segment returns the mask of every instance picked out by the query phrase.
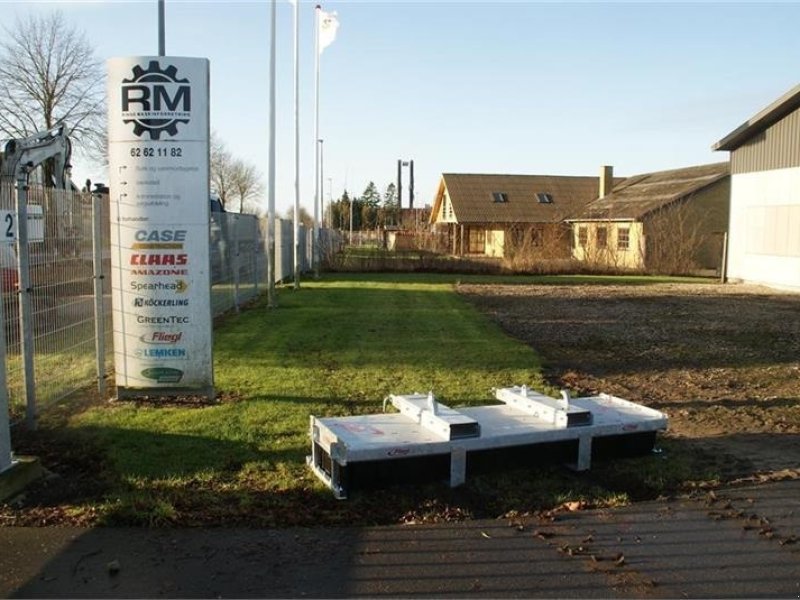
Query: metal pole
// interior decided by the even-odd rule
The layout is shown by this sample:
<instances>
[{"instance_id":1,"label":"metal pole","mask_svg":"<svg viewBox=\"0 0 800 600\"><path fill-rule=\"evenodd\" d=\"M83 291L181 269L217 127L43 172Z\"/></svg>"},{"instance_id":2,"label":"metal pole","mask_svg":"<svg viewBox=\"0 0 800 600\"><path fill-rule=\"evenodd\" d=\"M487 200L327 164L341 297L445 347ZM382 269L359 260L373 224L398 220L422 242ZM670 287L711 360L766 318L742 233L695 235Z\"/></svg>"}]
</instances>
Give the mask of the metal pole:
<instances>
[{"instance_id":1,"label":"metal pole","mask_svg":"<svg viewBox=\"0 0 800 600\"><path fill-rule=\"evenodd\" d=\"M327 220L328 228L332 228L332 221L333 223L332 214L332 178L328 177L329 188L328 193L328 218Z\"/></svg>"},{"instance_id":2,"label":"metal pole","mask_svg":"<svg viewBox=\"0 0 800 600\"><path fill-rule=\"evenodd\" d=\"M320 20L321 6L316 4L315 11L315 86L314 90L315 96L315 124L314 128L315 162L315 183L314 206L314 214L312 250L312 261L315 279L319 279L319 226L320 166L318 142L320 130L319 119L320 93Z\"/></svg>"},{"instance_id":3,"label":"metal pole","mask_svg":"<svg viewBox=\"0 0 800 600\"><path fill-rule=\"evenodd\" d=\"M11 448L10 430L9 403L7 384L7 351L5 329L4 301L0 300L0 324L2 324L2 330L0 330L0 474L14 464Z\"/></svg>"},{"instance_id":4,"label":"metal pole","mask_svg":"<svg viewBox=\"0 0 800 600\"><path fill-rule=\"evenodd\" d=\"M92 202L92 217L93 233L92 237L93 267L95 336L96 356L96 370L98 390L101 398L105 398L105 317L103 287L102 252L102 217L103 213L102 198L99 193L91 194Z\"/></svg>"},{"instance_id":5,"label":"metal pole","mask_svg":"<svg viewBox=\"0 0 800 600\"><path fill-rule=\"evenodd\" d=\"M727 277L727 269L728 237L728 233L727 231L723 233L722 256L721 260L720 277L720 283L726 283Z\"/></svg>"},{"instance_id":6,"label":"metal pole","mask_svg":"<svg viewBox=\"0 0 800 600\"><path fill-rule=\"evenodd\" d=\"M27 213L27 172L19 173L16 185L17 247L18 253L18 274L19 286L20 334L22 361L22 369L24 381L26 404L26 423L29 430L36 430L37 424L34 361L33 331L29 253Z\"/></svg>"},{"instance_id":7,"label":"metal pole","mask_svg":"<svg viewBox=\"0 0 800 600\"><path fill-rule=\"evenodd\" d=\"M158 44L159 48L158 53L159 56L165 56L165 0L158 0Z\"/></svg>"},{"instance_id":8,"label":"metal pole","mask_svg":"<svg viewBox=\"0 0 800 600\"><path fill-rule=\"evenodd\" d=\"M352 246L353 244L353 216L354 198L350 198L350 205L349 228L349 245Z\"/></svg>"},{"instance_id":9,"label":"metal pole","mask_svg":"<svg viewBox=\"0 0 800 600\"><path fill-rule=\"evenodd\" d=\"M232 213L230 215L233 220L233 232L232 236L233 246L233 260L234 288L233 292L234 298L234 306L237 313L240 309L240 266L239 239L238 235L240 214ZM273 242L275 238L271 238ZM272 272L274 277L274 270ZM274 253L274 245L273 250Z\"/></svg>"},{"instance_id":10,"label":"metal pole","mask_svg":"<svg viewBox=\"0 0 800 600\"><path fill-rule=\"evenodd\" d=\"M409 163L409 206L412 210L414 207L414 162L412 159Z\"/></svg>"},{"instance_id":11,"label":"metal pole","mask_svg":"<svg viewBox=\"0 0 800 600\"><path fill-rule=\"evenodd\" d=\"M252 271L252 276L254 291L253 295L258 297L259 293L258 251L258 247L257 243L259 239L258 217L253 216L252 221L252 231L253 249L248 254L250 261L250 267ZM250 227L248 224L248 230L250 233ZM247 238L251 237L249 233Z\"/></svg>"},{"instance_id":12,"label":"metal pole","mask_svg":"<svg viewBox=\"0 0 800 600\"><path fill-rule=\"evenodd\" d=\"M324 139L319 139L320 166L319 175L320 179L319 183L320 197L319 203L320 207L320 229L322 229L325 221L324 216L324 184L323 186L324 178ZM320 231L320 237L322 234Z\"/></svg>"},{"instance_id":13,"label":"metal pole","mask_svg":"<svg viewBox=\"0 0 800 600\"><path fill-rule=\"evenodd\" d=\"M397 192L398 208L402 208L402 160L398 158L397 165Z\"/></svg>"},{"instance_id":14,"label":"metal pole","mask_svg":"<svg viewBox=\"0 0 800 600\"><path fill-rule=\"evenodd\" d=\"M295 197L293 215L293 254L294 276L294 290L300 289L300 266L299 259L300 247L299 232L300 174L300 135L299 112L299 1L294 1L293 5L294 27L294 53L293 57L294 67L294 109L295 131Z\"/></svg>"},{"instance_id":15,"label":"metal pole","mask_svg":"<svg viewBox=\"0 0 800 600\"><path fill-rule=\"evenodd\" d=\"M275 308L277 304L275 282L275 199L276 187L275 181L276 165L276 134L275 130L276 120L276 0L271 1L271 33L270 66L269 125L270 129L268 173L269 184L268 197L268 279L267 286L268 308Z\"/></svg>"}]
</instances>

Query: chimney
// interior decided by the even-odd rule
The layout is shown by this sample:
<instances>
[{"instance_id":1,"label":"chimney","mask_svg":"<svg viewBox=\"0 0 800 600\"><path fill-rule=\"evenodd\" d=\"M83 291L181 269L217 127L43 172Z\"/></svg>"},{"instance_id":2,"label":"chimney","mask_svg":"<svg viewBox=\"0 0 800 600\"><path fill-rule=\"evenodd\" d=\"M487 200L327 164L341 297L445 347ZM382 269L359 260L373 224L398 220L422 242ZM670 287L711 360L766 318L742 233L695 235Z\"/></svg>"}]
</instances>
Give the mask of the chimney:
<instances>
[{"instance_id":1,"label":"chimney","mask_svg":"<svg viewBox=\"0 0 800 600\"><path fill-rule=\"evenodd\" d=\"M602 198L611 193L614 186L613 167L607 165L601 167L599 182L599 198Z\"/></svg>"}]
</instances>

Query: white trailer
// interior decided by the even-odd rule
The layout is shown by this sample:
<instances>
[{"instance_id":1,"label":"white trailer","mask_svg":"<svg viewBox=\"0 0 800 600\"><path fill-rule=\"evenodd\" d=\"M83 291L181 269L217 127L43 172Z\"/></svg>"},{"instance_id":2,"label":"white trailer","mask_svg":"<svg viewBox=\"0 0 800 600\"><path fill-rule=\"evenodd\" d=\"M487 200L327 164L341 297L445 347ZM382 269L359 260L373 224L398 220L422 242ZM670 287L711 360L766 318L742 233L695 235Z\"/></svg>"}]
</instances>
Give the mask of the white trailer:
<instances>
[{"instance_id":1,"label":"white trailer","mask_svg":"<svg viewBox=\"0 0 800 600\"><path fill-rule=\"evenodd\" d=\"M349 490L420 481L448 480L452 487L462 484L470 474L511 465L560 460L577 470L590 469L592 454L635 455L653 451L657 432L667 429L668 419L664 413L606 394L589 397L570 398L565 391L560 399L549 398L522 385L495 390L498 405L453 409L438 402L432 394L391 395L384 402L384 413L372 415L310 419L311 455L307 457L307 464L338 498L346 498ZM400 412L385 413L389 403Z\"/></svg>"}]
</instances>

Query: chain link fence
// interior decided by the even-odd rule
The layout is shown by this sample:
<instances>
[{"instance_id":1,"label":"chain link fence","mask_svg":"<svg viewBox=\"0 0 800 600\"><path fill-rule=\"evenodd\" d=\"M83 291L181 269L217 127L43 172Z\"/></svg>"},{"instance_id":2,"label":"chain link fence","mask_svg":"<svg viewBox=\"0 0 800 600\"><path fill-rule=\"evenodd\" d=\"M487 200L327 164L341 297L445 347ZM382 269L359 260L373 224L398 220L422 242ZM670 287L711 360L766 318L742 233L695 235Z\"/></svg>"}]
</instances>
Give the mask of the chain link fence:
<instances>
[{"instance_id":1,"label":"chain link fence","mask_svg":"<svg viewBox=\"0 0 800 600\"><path fill-rule=\"evenodd\" d=\"M102 383L113 368L113 329L111 315L111 287L109 202L107 194L92 194L30 186L27 192L28 263L27 276L20 269L21 262L16 242L16 198L14 186L5 183L0 186L0 268L10 420L13 425L24 421L34 427L36 412L95 382ZM212 212L209 227L211 286L211 308L213 316L235 310L267 290L267 221L252 215ZM293 229L291 221L276 220L276 283L293 279ZM299 230L299 262L303 273L311 266L311 237L302 226Z\"/></svg>"}]
</instances>

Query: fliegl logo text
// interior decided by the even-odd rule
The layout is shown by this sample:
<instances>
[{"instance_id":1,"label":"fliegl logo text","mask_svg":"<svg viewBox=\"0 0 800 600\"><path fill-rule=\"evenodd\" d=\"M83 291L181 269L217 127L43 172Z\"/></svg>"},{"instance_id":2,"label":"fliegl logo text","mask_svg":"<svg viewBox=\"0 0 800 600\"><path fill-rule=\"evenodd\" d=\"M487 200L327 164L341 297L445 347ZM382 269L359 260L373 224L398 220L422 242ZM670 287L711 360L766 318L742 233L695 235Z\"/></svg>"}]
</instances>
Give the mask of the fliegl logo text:
<instances>
[{"instance_id":1,"label":"fliegl logo text","mask_svg":"<svg viewBox=\"0 0 800 600\"><path fill-rule=\"evenodd\" d=\"M167 346L176 344L182 340L183 332L181 331L170 332L164 331L156 331L144 334L139 337L140 341L149 345Z\"/></svg>"},{"instance_id":2,"label":"fliegl logo text","mask_svg":"<svg viewBox=\"0 0 800 600\"><path fill-rule=\"evenodd\" d=\"M178 135L178 124L189 123L191 116L191 85L187 78L179 78L175 65L166 65L162 68L159 60L152 60L145 70L140 64L133 67L131 78L123 79L121 86L121 110L123 123L133 124L133 134L140 138L147 134L150 140L159 140L164 133L172 137Z\"/></svg>"}]
</instances>

